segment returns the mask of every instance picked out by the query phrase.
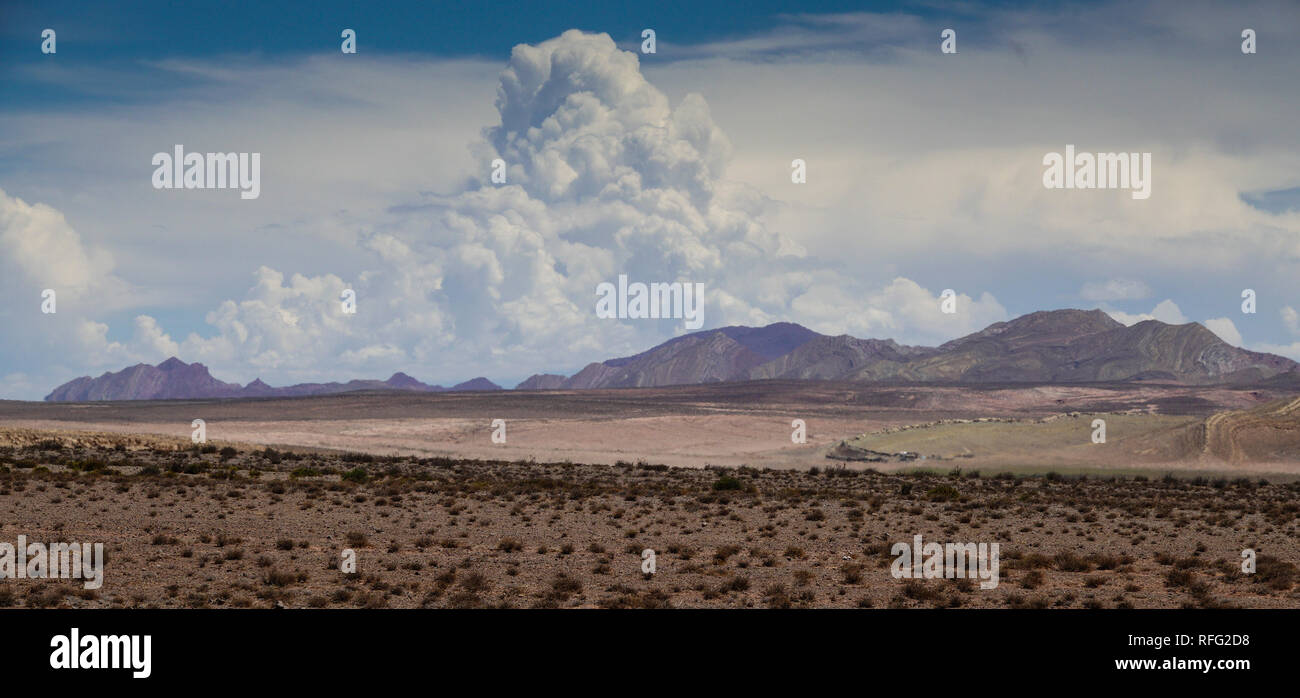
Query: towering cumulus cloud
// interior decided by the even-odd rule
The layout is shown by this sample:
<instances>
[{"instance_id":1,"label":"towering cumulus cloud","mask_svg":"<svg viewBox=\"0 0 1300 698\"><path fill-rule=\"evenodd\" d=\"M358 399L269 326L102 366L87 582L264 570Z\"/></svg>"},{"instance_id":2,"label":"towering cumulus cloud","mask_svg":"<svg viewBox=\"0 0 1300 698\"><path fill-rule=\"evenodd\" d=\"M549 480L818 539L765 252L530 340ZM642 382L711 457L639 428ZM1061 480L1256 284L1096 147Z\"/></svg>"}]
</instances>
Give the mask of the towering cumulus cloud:
<instances>
[{"instance_id":1,"label":"towering cumulus cloud","mask_svg":"<svg viewBox=\"0 0 1300 698\"><path fill-rule=\"evenodd\" d=\"M713 122L704 98L690 94L676 107L641 75L637 55L618 49L608 36L571 31L537 46L518 45L502 75L497 100L501 123L486 130L485 160L499 157L507 166L507 183L498 187L484 180L479 188L441 203L453 211L443 222L461 233L460 246L474 252L472 261L488 260L509 277L495 284L501 303L497 309L508 327L534 336L548 328L599 337L605 347L619 335L629 342L628 328L593 322L594 287L623 273L640 280L705 282L715 317L754 322L769 320L773 313L752 303L744 289L734 286L731 272L773 262L796 247L757 224L761 198L747 191L721 183L731 144ZM668 328L644 328L643 333L659 335ZM557 301L568 312L556 318ZM496 279L479 278L491 289ZM458 292L471 296L474 290L461 287Z\"/></svg>"},{"instance_id":2,"label":"towering cumulus cloud","mask_svg":"<svg viewBox=\"0 0 1300 698\"><path fill-rule=\"evenodd\" d=\"M1006 312L990 297L965 301L961 319L940 315L936 294L902 278L882 289L867 288L818 261L805 258L798 244L759 222L769 202L753 190L724 179L732 144L714 123L704 97L690 93L676 107L642 75L637 55L617 48L608 36L571 31L536 46L518 45L501 77L496 103L501 123L486 130L480 159L486 163L478 187L429 207L448 230L456 231L457 276L473 275L474 288L450 278L446 287L457 298L456 327L462 330L474 320L459 315L469 306L491 314L506 341L544 347L575 346L598 352L639 349L680 328L680 324L621 324L596 322L592 312L593 288L622 274L645 281L689 281L706 285L706 324L759 324L788 318L834 332L882 333L910 331L912 338L946 338L1003 318ZM508 169L504 186L488 182L486 161L501 158Z\"/></svg>"},{"instance_id":3,"label":"towering cumulus cloud","mask_svg":"<svg viewBox=\"0 0 1300 698\"><path fill-rule=\"evenodd\" d=\"M164 323L141 315L132 340L116 346L116 354L160 361L164 352L205 363L226 380L259 377L284 382L411 371L436 381L481 374L508 378L546 370L571 371L591 360L642 350L684 330L681 320L613 321L595 317L596 287L625 274L632 281L704 284L704 327L791 320L824 332L896 337L916 342L949 339L1006 317L995 299L960 296L961 314L942 315L936 289L926 289L905 278L863 280L837 271L837 261L808 258L798 243L761 223L774 201L725 177L733 146L716 124L703 96L688 93L676 106L642 74L637 54L619 49L607 35L570 31L540 44L516 46L500 77L496 100L499 118L471 148L477 168L456 192L407 196L347 241L367 270L352 279L329 273L310 277L258 263L229 270L254 281L244 298L227 300L204 316L213 334L171 338ZM337 298L344 287L357 290L357 314L343 316ZM492 181L492 162L504 161L505 182Z\"/></svg>"},{"instance_id":4,"label":"towering cumulus cloud","mask_svg":"<svg viewBox=\"0 0 1300 698\"><path fill-rule=\"evenodd\" d=\"M514 165L512 172L530 196L551 202L611 199L643 204L644 213L665 213L662 198L642 198L648 192L685 194L697 212L709 209L714 180L720 178L730 146L713 123L703 98L691 94L674 112L665 96L643 78L636 54L619 50L606 35L589 35L571 31L537 46L517 45L501 78L497 101L502 123L488 130L488 138L498 154Z\"/></svg>"}]
</instances>

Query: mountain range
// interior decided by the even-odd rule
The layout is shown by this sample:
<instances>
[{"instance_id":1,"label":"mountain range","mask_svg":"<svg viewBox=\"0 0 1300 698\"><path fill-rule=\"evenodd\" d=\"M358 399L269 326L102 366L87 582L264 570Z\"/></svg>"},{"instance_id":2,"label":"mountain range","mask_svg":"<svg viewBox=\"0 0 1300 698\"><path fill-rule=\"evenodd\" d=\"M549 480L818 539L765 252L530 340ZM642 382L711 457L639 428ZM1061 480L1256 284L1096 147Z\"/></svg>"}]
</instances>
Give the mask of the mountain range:
<instances>
[{"instance_id":1,"label":"mountain range","mask_svg":"<svg viewBox=\"0 0 1300 698\"><path fill-rule=\"evenodd\" d=\"M434 392L500 390L500 386L481 376L449 388L425 384L400 371L386 380L353 380L346 383L308 383L276 388L257 379L245 386L216 380L201 363L188 364L174 357L155 366L138 364L114 373L106 373L97 378L81 377L61 385L44 398L47 402L121 400L145 400L266 397L288 397L331 394L362 390L396 390Z\"/></svg>"},{"instance_id":2,"label":"mountain range","mask_svg":"<svg viewBox=\"0 0 1300 698\"><path fill-rule=\"evenodd\" d=\"M1300 379L1296 362L1282 357L1233 347L1199 323L1172 325L1151 319L1127 327L1100 310L1066 310L1034 312L934 347L900 345L894 341L823 335L793 323L777 323L760 328L728 327L682 335L634 356L593 363L568 378L552 374L536 375L522 382L516 389L580 389L659 386L762 379L808 379L859 382L1052 383L1147 381L1196 385L1213 384L1245 384L1276 378Z\"/></svg>"},{"instance_id":3,"label":"mountain range","mask_svg":"<svg viewBox=\"0 0 1300 698\"><path fill-rule=\"evenodd\" d=\"M760 327L733 326L681 335L641 353L590 364L572 376L539 373L518 384L516 390L583 389L663 386L766 379L977 384L1008 383L1066 383L1143 381L1192 385L1300 382L1300 365L1283 357L1234 347L1198 323L1173 325L1150 319L1127 327L1102 311L1067 310L1034 312L934 347L900 345L892 340L823 335L795 323L782 322ZM363 390L401 390L431 392L497 390L501 387L482 377L449 388L425 384L399 371L387 380L353 380L346 383L313 383L274 388L257 379L245 386L215 380L204 365L171 358L156 366L141 364L95 378L81 377L56 388L45 401L66 401L308 396Z\"/></svg>"}]
</instances>

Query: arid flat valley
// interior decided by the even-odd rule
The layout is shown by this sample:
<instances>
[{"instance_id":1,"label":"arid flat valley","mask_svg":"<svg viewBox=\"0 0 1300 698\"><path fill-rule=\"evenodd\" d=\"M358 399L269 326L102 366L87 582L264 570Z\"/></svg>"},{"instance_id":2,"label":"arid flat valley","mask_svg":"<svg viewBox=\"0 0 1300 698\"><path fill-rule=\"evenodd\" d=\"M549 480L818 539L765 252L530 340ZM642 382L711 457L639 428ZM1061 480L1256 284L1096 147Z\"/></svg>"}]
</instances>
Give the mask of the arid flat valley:
<instances>
[{"instance_id":1,"label":"arid flat valley","mask_svg":"<svg viewBox=\"0 0 1300 698\"><path fill-rule=\"evenodd\" d=\"M13 606L368 607L1297 607L1300 513L1294 398L1265 390L1144 385L1004 386L863 386L808 382L764 382L648 389L458 393L357 393L303 398L82 403L0 403L0 536L103 541L108 549L104 587L88 591L73 580L23 580L7 587L0 604ZM891 545L919 536L932 541L996 541L1001 547L1000 584L987 591L971 579L901 579L891 574ZM1091 441L1093 419L1111 423L1105 444ZM1249 576L1239 569L1245 549L1258 556L1258 570ZM791 420L806 421L807 443L792 444ZM191 443L192 420L204 419L207 444ZM506 443L492 443L493 420L506 423ZM642 572L644 550L656 551L655 574ZM340 571L340 555L356 553L356 571Z\"/></svg>"},{"instance_id":2,"label":"arid flat valley","mask_svg":"<svg viewBox=\"0 0 1300 698\"><path fill-rule=\"evenodd\" d=\"M1039 420L1076 414L1074 429L1055 428L1058 437L1047 442L1032 438L1033 429L973 433L969 449L958 440L928 454L926 433L895 435L890 446L942 459L932 462L888 461L869 464L882 470L929 465L945 469L953 458L964 468L1143 470L1201 470L1300 475L1298 450L1260 458L1220 459L1127 440L1173 427L1194 425L1220 412L1250 410L1291 396L1291 392L1264 388L1196 387L1124 384L939 386L933 385L890 386L810 381L753 381L663 388L446 393L368 392L297 398L179 400L60 403L0 402L0 428L48 429L170 436L189 440L193 419L204 419L207 440L223 443L361 452L377 455L610 464L622 461L689 467L708 466L802 468L828 465L827 453L839 442L890 429L964 419ZM1091 443L1091 418L1114 415L1113 438L1106 444ZM806 443L792 442L792 420L806 423ZM505 443L493 443L493 423L505 421Z\"/></svg>"}]
</instances>

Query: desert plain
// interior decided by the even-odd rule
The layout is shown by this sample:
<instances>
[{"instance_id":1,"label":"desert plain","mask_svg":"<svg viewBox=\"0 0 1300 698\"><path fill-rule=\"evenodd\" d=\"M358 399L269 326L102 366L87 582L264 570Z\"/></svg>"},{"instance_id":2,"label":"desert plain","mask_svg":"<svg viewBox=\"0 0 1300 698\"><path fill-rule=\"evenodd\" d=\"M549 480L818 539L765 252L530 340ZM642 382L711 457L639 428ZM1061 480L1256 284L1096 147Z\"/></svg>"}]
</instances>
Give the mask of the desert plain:
<instances>
[{"instance_id":1,"label":"desert plain","mask_svg":"<svg viewBox=\"0 0 1300 698\"><path fill-rule=\"evenodd\" d=\"M431 394L368 392L302 398L61 403L0 402L0 540L103 541L107 552L103 587L88 591L76 580L3 580L0 606L565 608L584 607L880 608L885 607L1088 608L1147 607L1300 607L1300 454L1294 395L1268 389L1146 385L864 386L838 383L765 381L646 389ZM894 543L927 540L999 544L999 584L984 590L977 579L903 579L891 574ZM193 419L205 420L207 444L191 442ZM807 443L791 443L794 419L806 422ZM1106 443L1092 441L1094 419L1108 423ZM506 443L493 443L493 420L506 421ZM1254 573L1242 572L1243 550L1257 561ZM643 571L645 550L655 551L654 573ZM356 569L339 568L344 555L355 555Z\"/></svg>"}]
</instances>

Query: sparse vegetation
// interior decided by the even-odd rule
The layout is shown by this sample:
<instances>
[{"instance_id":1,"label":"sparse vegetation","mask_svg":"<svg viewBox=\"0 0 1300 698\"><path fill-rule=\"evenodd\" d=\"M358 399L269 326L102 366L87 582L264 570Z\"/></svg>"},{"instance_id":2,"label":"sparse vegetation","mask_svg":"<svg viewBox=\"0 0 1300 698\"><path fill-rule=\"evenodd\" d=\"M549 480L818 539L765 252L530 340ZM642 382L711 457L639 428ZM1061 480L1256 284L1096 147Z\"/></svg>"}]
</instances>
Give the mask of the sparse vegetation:
<instances>
[{"instance_id":1,"label":"sparse vegetation","mask_svg":"<svg viewBox=\"0 0 1300 698\"><path fill-rule=\"evenodd\" d=\"M832 467L813 472L748 468L665 469L630 463L613 466L458 460L238 449L226 459L200 448L153 452L109 447L90 449L61 442L17 449L0 444L0 492L8 495L14 523L33 530L69 524L86 511L111 530L127 531L106 553L117 561L146 561L128 596L28 584L0 588L0 606L385 607L485 608L502 606L640 608L715 606L783 608L969 607L1068 608L1294 606L1299 561L1290 542L1300 533L1300 486L1240 478L1084 478L1063 472L1050 477L958 470L888 473ZM919 532L929 541L1000 541L1003 579L996 590L982 590L973 579L894 579L891 546ZM1238 559L1244 531L1259 554L1255 575L1242 575ZM344 549L358 550L356 573L345 573L338 565ZM641 550L657 550L658 572L642 574Z\"/></svg>"}]
</instances>

